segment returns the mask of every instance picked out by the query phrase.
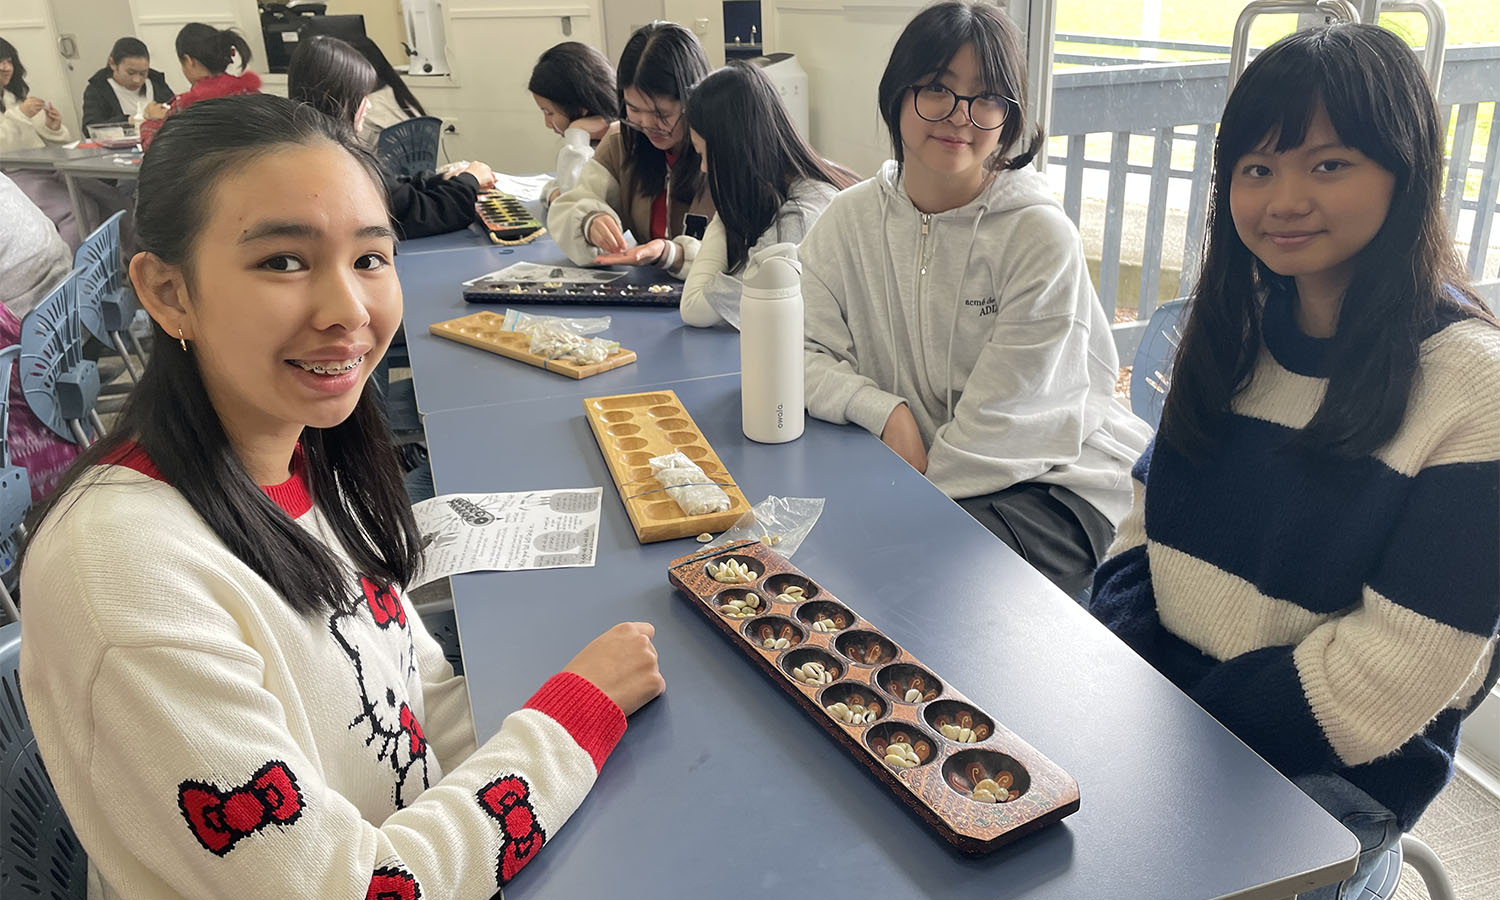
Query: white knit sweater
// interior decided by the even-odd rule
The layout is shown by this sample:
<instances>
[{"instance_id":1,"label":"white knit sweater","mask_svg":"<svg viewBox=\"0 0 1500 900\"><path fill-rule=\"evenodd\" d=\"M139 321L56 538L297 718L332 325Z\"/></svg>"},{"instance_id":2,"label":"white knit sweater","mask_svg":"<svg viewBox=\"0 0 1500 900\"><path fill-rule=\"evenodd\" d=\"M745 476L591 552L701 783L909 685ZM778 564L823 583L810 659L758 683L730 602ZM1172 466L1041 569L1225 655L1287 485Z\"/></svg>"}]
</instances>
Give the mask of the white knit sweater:
<instances>
[{"instance_id":1,"label":"white knit sweater","mask_svg":"<svg viewBox=\"0 0 1500 900\"><path fill-rule=\"evenodd\" d=\"M111 898L488 898L523 867L578 807L626 725L620 709L588 681L571 674L556 675L477 749L463 678L455 676L403 593L351 575L349 610L302 617L224 546L137 449L48 516L25 560L21 681L43 759L91 863L92 896ZM265 492L302 526L337 548L301 474Z\"/></svg>"}]
</instances>

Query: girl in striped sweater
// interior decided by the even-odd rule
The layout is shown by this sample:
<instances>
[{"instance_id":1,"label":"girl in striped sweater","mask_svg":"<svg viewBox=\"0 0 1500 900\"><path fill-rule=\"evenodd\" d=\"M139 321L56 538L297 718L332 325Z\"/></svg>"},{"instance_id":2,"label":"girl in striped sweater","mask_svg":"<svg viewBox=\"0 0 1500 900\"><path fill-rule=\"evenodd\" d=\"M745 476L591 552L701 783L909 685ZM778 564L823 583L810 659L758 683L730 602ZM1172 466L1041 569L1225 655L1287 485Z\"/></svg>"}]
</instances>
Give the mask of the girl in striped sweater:
<instances>
[{"instance_id":1,"label":"girl in striped sweater","mask_svg":"<svg viewBox=\"0 0 1500 900\"><path fill-rule=\"evenodd\" d=\"M379 171L346 124L283 98L257 94L205 101L168 118L141 168L138 218L142 247L129 266L133 286L155 323L155 352L115 431L84 454L47 505L23 561L22 686L42 758L90 861L91 898L489 898L529 862L581 804L634 711L663 690L649 624L624 622L588 645L492 735L475 735L464 679L454 675L403 592L419 562L420 544L375 388L366 383L402 315L392 230ZM474 642L500 653L519 635L492 635Z\"/></svg>"},{"instance_id":2,"label":"girl in striped sweater","mask_svg":"<svg viewBox=\"0 0 1500 900\"><path fill-rule=\"evenodd\" d=\"M1461 722L1496 682L1500 578L1500 328L1466 284L1439 208L1444 133L1424 70L1401 39L1373 25L1336 25L1291 35L1259 55L1232 92L1218 136L1208 252L1190 307L1157 440L1135 465L1135 502L1095 580L1092 610L1112 630L1355 833L1362 845L1354 878L1304 897L1357 895L1381 853L1409 829L1450 777Z\"/></svg>"}]
</instances>

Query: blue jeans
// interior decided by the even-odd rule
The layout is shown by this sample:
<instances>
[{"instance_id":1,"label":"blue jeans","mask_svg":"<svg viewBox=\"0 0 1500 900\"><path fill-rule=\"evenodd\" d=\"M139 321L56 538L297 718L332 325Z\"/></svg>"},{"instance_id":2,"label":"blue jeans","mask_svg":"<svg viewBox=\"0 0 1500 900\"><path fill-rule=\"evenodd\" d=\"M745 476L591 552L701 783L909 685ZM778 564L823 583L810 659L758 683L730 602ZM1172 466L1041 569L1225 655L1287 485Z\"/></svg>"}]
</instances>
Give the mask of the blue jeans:
<instances>
[{"instance_id":1,"label":"blue jeans","mask_svg":"<svg viewBox=\"0 0 1500 900\"><path fill-rule=\"evenodd\" d=\"M1344 778L1330 774L1314 774L1290 779L1359 839L1361 848L1356 871L1348 880L1297 895L1299 900L1346 900L1357 897L1370 878L1374 867L1384 853L1399 841L1401 834L1394 813Z\"/></svg>"}]
</instances>

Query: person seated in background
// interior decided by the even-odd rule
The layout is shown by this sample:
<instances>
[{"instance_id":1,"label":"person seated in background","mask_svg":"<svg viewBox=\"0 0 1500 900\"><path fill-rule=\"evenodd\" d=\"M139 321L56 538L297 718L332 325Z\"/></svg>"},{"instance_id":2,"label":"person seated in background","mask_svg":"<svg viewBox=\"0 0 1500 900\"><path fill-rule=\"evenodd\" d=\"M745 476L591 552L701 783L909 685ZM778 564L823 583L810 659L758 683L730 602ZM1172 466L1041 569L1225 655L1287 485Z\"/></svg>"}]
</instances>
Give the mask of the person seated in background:
<instances>
[{"instance_id":1,"label":"person seated in background","mask_svg":"<svg viewBox=\"0 0 1500 900\"><path fill-rule=\"evenodd\" d=\"M584 166L577 186L557 197L548 210L547 227L560 248L576 265L592 264L601 253L609 258L601 264L655 265L681 278L715 210L698 155L690 142L683 105L694 85L710 72L707 57L699 40L679 24L657 21L637 29L623 48L616 73L616 90L624 130L601 141L597 155ZM637 244L630 247L624 235L628 230Z\"/></svg>"},{"instance_id":2,"label":"person seated in background","mask_svg":"<svg viewBox=\"0 0 1500 900\"><path fill-rule=\"evenodd\" d=\"M122 37L115 42L105 66L91 76L83 94L82 126L85 132L93 124L159 119L166 115L166 104L171 101L174 93L168 85L164 73L150 67L149 51L145 43L134 37Z\"/></svg>"},{"instance_id":3,"label":"person seated in background","mask_svg":"<svg viewBox=\"0 0 1500 900\"><path fill-rule=\"evenodd\" d=\"M73 255L48 217L5 174L0 177L0 265L0 349L20 342L22 320L67 276L72 267ZM38 419L26 403L20 383L21 367L17 358L8 385L0 385L0 390L8 390L11 401L5 429L11 463L26 468L33 501L40 501L50 492L79 452L79 447L50 430Z\"/></svg>"},{"instance_id":4,"label":"person seated in background","mask_svg":"<svg viewBox=\"0 0 1500 900\"><path fill-rule=\"evenodd\" d=\"M318 35L302 40L292 55L288 69L288 98L311 106L360 132L371 103L368 98L378 80L373 67L352 45L338 38ZM494 186L495 175L487 164L475 161L460 171L414 177L383 171L392 216L402 239L420 238L464 229L474 220L477 192Z\"/></svg>"},{"instance_id":5,"label":"person seated in background","mask_svg":"<svg viewBox=\"0 0 1500 900\"><path fill-rule=\"evenodd\" d=\"M258 93L262 85L259 76L248 68L253 53L244 37L232 29L217 29L203 23L189 23L180 30L175 41L175 48L184 76L190 84L189 90L173 98L168 112L178 112L201 100L250 93ZM142 146L147 149L164 119L149 119L141 125ZM240 74L231 74L227 71L237 58Z\"/></svg>"},{"instance_id":6,"label":"person seated in background","mask_svg":"<svg viewBox=\"0 0 1500 900\"><path fill-rule=\"evenodd\" d=\"M363 37L349 43L371 64L376 76L376 86L367 96L369 103L360 137L367 145L373 147L380 133L387 127L412 118L428 115L423 106L373 40Z\"/></svg>"},{"instance_id":7,"label":"person seated in background","mask_svg":"<svg viewBox=\"0 0 1500 900\"><path fill-rule=\"evenodd\" d=\"M26 80L26 70L14 46L0 37L0 151L34 150L71 141L73 137L54 105L31 92ZM51 221L69 249L76 249L83 237L66 184L61 176L51 170L17 169L7 172L12 181ZM94 205L86 198L79 198L86 206L85 213L94 212Z\"/></svg>"},{"instance_id":8,"label":"person seated in background","mask_svg":"<svg viewBox=\"0 0 1500 900\"><path fill-rule=\"evenodd\" d=\"M589 45L577 42L563 42L544 52L534 67L528 83L528 88L549 129L563 137L564 144L557 158L554 180L543 188L543 202L548 204L559 195L577 186L586 163L593 158L596 147L605 136L618 130L618 104L614 69L603 54Z\"/></svg>"},{"instance_id":9,"label":"person seated in background","mask_svg":"<svg viewBox=\"0 0 1500 900\"><path fill-rule=\"evenodd\" d=\"M738 327L742 278L748 261L776 245L799 244L837 193L859 180L852 173L819 157L796 129L769 78L756 65L737 60L707 76L691 93L686 109L691 141L701 157L716 210L686 277L680 311L684 323L702 328L726 322Z\"/></svg>"}]
</instances>

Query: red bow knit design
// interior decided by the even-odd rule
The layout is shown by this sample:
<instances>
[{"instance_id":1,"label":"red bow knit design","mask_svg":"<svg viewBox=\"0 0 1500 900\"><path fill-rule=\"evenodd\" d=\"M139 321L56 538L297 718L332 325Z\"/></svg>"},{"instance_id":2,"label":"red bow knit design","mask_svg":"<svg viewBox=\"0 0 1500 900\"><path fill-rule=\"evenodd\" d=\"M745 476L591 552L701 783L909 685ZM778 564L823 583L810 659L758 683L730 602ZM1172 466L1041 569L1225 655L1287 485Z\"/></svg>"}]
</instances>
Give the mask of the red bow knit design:
<instances>
[{"instance_id":1,"label":"red bow knit design","mask_svg":"<svg viewBox=\"0 0 1500 900\"><path fill-rule=\"evenodd\" d=\"M512 775L499 778L478 793L479 804L501 824L503 841L497 868L497 885L505 885L537 854L547 837L537 819L530 801L530 786L521 777Z\"/></svg>"},{"instance_id":2,"label":"red bow knit design","mask_svg":"<svg viewBox=\"0 0 1500 900\"><path fill-rule=\"evenodd\" d=\"M265 764L244 786L223 793L213 785L185 780L179 787L179 806L193 834L204 847L219 856L227 854L239 840L270 824L289 825L296 821L303 809L303 798L294 776L283 762L273 760Z\"/></svg>"},{"instance_id":3,"label":"red bow knit design","mask_svg":"<svg viewBox=\"0 0 1500 900\"><path fill-rule=\"evenodd\" d=\"M420 886L411 874L399 868L393 867L383 867L375 870L364 900L420 900L422 894Z\"/></svg>"},{"instance_id":4,"label":"red bow knit design","mask_svg":"<svg viewBox=\"0 0 1500 900\"><path fill-rule=\"evenodd\" d=\"M410 752L413 757L425 756L426 746L425 735L419 721L406 704L402 704L400 711L400 723L403 729L408 733L410 742Z\"/></svg>"},{"instance_id":5,"label":"red bow knit design","mask_svg":"<svg viewBox=\"0 0 1500 900\"><path fill-rule=\"evenodd\" d=\"M362 576L360 580L365 598L372 612L376 625L385 629L393 620L399 626L405 628L407 619L404 608L399 598L391 588L379 586Z\"/></svg>"}]
</instances>

